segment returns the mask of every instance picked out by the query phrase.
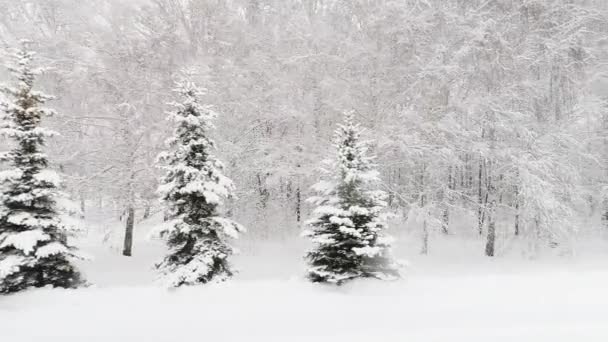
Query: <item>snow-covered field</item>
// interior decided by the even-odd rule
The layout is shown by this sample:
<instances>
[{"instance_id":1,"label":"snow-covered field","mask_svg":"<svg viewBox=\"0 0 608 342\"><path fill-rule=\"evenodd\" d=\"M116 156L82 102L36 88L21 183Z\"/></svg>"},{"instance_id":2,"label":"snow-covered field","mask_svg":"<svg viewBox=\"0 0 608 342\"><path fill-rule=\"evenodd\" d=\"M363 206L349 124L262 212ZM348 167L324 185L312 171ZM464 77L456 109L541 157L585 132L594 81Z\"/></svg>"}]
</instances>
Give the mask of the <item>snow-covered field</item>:
<instances>
[{"instance_id":1,"label":"snow-covered field","mask_svg":"<svg viewBox=\"0 0 608 342\"><path fill-rule=\"evenodd\" d=\"M297 280L268 280L235 282L228 284L169 291L151 287L125 287L95 288L75 291L55 290L39 290L2 299L0 331L3 341L209 341L525 341L599 341L608 341L607 313L608 309L608 272L592 272L581 275L554 273L531 275L442 277L438 276L413 277L402 282L387 284L363 282L338 289L307 284Z\"/></svg>"},{"instance_id":2,"label":"snow-covered field","mask_svg":"<svg viewBox=\"0 0 608 342\"><path fill-rule=\"evenodd\" d=\"M418 256L414 247L415 241L402 241L397 252L411 262L403 280L389 283L370 280L355 282L339 288L310 284L301 278L304 267L300 256L306 246L295 243L242 244L243 254L234 260L241 273L230 282L169 291L153 285L154 275L150 267L163 251L157 243L138 239L133 258L125 258L106 247L93 247L98 241L82 242L83 249L88 248L96 260L82 264L89 280L97 284L93 287L78 290L38 289L0 298L0 341L55 341L66 342L113 341L320 341L484 341L577 342L608 341L608 256L597 257L589 248L575 257L551 258L532 260L515 257L504 257L491 260L460 251L450 254L450 241L436 242L434 255L426 257Z\"/></svg>"}]
</instances>

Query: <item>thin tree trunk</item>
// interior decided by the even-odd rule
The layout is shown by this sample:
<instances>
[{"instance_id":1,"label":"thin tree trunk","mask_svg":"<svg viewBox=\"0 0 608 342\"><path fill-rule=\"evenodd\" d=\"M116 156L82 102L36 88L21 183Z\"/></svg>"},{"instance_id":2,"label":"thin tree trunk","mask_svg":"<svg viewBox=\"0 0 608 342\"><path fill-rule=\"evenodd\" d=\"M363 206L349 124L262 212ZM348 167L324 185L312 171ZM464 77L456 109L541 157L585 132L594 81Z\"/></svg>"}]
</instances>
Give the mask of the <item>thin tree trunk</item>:
<instances>
[{"instance_id":1,"label":"thin tree trunk","mask_svg":"<svg viewBox=\"0 0 608 342\"><path fill-rule=\"evenodd\" d=\"M301 220L301 190L299 185L298 184L296 191L296 222L300 222Z\"/></svg>"},{"instance_id":2,"label":"thin tree trunk","mask_svg":"<svg viewBox=\"0 0 608 342\"><path fill-rule=\"evenodd\" d=\"M258 190L260 197L260 205L262 209L266 209L269 196L269 192L265 186L264 182L260 173L257 173L256 175L258 186Z\"/></svg>"},{"instance_id":3,"label":"thin tree trunk","mask_svg":"<svg viewBox=\"0 0 608 342\"><path fill-rule=\"evenodd\" d=\"M125 234L124 238L123 253L124 256L132 256L133 235L135 212L133 205L129 205L127 212L127 216Z\"/></svg>"},{"instance_id":4,"label":"thin tree trunk","mask_svg":"<svg viewBox=\"0 0 608 342\"><path fill-rule=\"evenodd\" d=\"M495 219L495 212L497 204L496 201L497 199L495 186L491 172L492 170L493 162L491 158L486 165L486 189L485 204L486 208L484 211L484 216L487 217L488 225L487 239L486 243L485 252L486 256L495 256L496 225Z\"/></svg>"},{"instance_id":5,"label":"thin tree trunk","mask_svg":"<svg viewBox=\"0 0 608 342\"><path fill-rule=\"evenodd\" d=\"M453 183L452 166L448 166L448 178L447 182L448 186L447 187L448 189L452 189Z\"/></svg>"},{"instance_id":6,"label":"thin tree trunk","mask_svg":"<svg viewBox=\"0 0 608 342\"><path fill-rule=\"evenodd\" d=\"M449 209L451 204L450 200L451 196L450 191L455 190L456 186L456 182L451 181L456 178L452 176L452 168L451 165L448 169L448 184L447 188L444 192L443 207L444 205L443 211L442 224L441 228L443 234L448 234L449 228Z\"/></svg>"},{"instance_id":7,"label":"thin tree trunk","mask_svg":"<svg viewBox=\"0 0 608 342\"><path fill-rule=\"evenodd\" d=\"M466 173L465 166L461 165L458 169L460 177L460 186L461 188L465 188L466 183L465 185ZM454 190L456 190L456 187L454 187Z\"/></svg>"},{"instance_id":8,"label":"thin tree trunk","mask_svg":"<svg viewBox=\"0 0 608 342\"><path fill-rule=\"evenodd\" d=\"M515 216L514 231L514 235L517 236L520 234L520 214L519 193L519 188L517 185L515 188L515 206L514 204L515 210Z\"/></svg>"},{"instance_id":9,"label":"thin tree trunk","mask_svg":"<svg viewBox=\"0 0 608 342\"><path fill-rule=\"evenodd\" d=\"M429 250L429 231L427 222L426 213L425 212L425 216L423 220L422 243L421 254L427 255ZM420 178L420 187L421 191L420 202L420 209L426 211L425 207L426 205L425 182L425 178L424 177L426 166L423 164L421 171Z\"/></svg>"},{"instance_id":10,"label":"thin tree trunk","mask_svg":"<svg viewBox=\"0 0 608 342\"><path fill-rule=\"evenodd\" d=\"M145 207L144 205L144 209L143 218L144 220L150 217L151 210L151 206L149 202L146 202Z\"/></svg>"},{"instance_id":11,"label":"thin tree trunk","mask_svg":"<svg viewBox=\"0 0 608 342\"><path fill-rule=\"evenodd\" d=\"M604 187L608 188L608 108L605 109L603 116L603 122L604 142L603 140L604 148L604 175L605 173L604 182ZM604 190L602 194L602 198L600 199L602 206L602 215L603 227L608 231L608 191Z\"/></svg>"},{"instance_id":12,"label":"thin tree trunk","mask_svg":"<svg viewBox=\"0 0 608 342\"><path fill-rule=\"evenodd\" d=\"M483 235L483 228L484 220L483 215L485 204L484 202L483 204L482 186L483 182L482 183L483 177L483 159L481 156L479 161L478 180L478 206L479 204L478 211L478 231L479 235Z\"/></svg>"},{"instance_id":13,"label":"thin tree trunk","mask_svg":"<svg viewBox=\"0 0 608 342\"><path fill-rule=\"evenodd\" d=\"M495 223L494 210L495 202L492 200L487 211L488 221L488 228L487 239L485 248L485 252L486 256L494 257L495 253L496 227Z\"/></svg>"},{"instance_id":14,"label":"thin tree trunk","mask_svg":"<svg viewBox=\"0 0 608 342\"><path fill-rule=\"evenodd\" d=\"M535 256L539 253L541 236L540 225L540 219L538 215L537 214L534 220L534 233L535 237L533 240L533 248L532 250Z\"/></svg>"},{"instance_id":15,"label":"thin tree trunk","mask_svg":"<svg viewBox=\"0 0 608 342\"><path fill-rule=\"evenodd\" d=\"M468 153L466 154L465 155L465 166L467 177L466 187L469 192L472 189L473 185L473 166L471 162L471 157Z\"/></svg>"},{"instance_id":16,"label":"thin tree trunk","mask_svg":"<svg viewBox=\"0 0 608 342\"><path fill-rule=\"evenodd\" d=\"M446 205L443 212L442 232L442 233L447 235L449 232L449 205Z\"/></svg>"},{"instance_id":17,"label":"thin tree trunk","mask_svg":"<svg viewBox=\"0 0 608 342\"><path fill-rule=\"evenodd\" d=\"M603 215L602 219L603 221L603 225L606 230L608 230L608 194L605 194L602 203L603 201Z\"/></svg>"},{"instance_id":18,"label":"thin tree trunk","mask_svg":"<svg viewBox=\"0 0 608 342\"><path fill-rule=\"evenodd\" d=\"M80 196L80 217L83 218L85 217L86 203L86 201L83 193L81 191L79 198Z\"/></svg>"},{"instance_id":19,"label":"thin tree trunk","mask_svg":"<svg viewBox=\"0 0 608 342\"><path fill-rule=\"evenodd\" d=\"M427 224L426 217L423 222L423 230L422 243L421 254L426 255L428 254L429 237L429 233Z\"/></svg>"},{"instance_id":20,"label":"thin tree trunk","mask_svg":"<svg viewBox=\"0 0 608 342\"><path fill-rule=\"evenodd\" d=\"M515 229L514 234L515 236L519 236L520 232L520 220L519 207L519 203L516 202L515 207L516 211L515 218Z\"/></svg>"}]
</instances>

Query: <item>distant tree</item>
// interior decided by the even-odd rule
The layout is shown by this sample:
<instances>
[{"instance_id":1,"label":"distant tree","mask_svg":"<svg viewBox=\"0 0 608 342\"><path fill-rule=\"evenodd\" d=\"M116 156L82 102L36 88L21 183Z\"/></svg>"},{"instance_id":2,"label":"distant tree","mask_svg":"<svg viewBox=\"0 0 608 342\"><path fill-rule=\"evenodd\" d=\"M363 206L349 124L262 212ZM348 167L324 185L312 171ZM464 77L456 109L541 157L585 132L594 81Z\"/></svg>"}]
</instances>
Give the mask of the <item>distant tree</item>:
<instances>
[{"instance_id":1,"label":"distant tree","mask_svg":"<svg viewBox=\"0 0 608 342\"><path fill-rule=\"evenodd\" d=\"M397 266L389 255L390 239L382 233L386 226L386 216L383 212L387 204L385 192L378 189L379 178L371 157L367 156L367 143L361 140L362 130L359 125L354 123L352 114L346 113L343 124L338 126L335 137L335 146L338 152L330 173L330 179L318 183L313 188L319 195L308 200L316 206L313 218L307 224L312 228L303 234L310 237L315 245L314 249L306 255L309 262L308 277L312 282L326 282L340 284L348 280L361 277L372 277L382 279L393 279L399 276Z\"/></svg>"},{"instance_id":2,"label":"distant tree","mask_svg":"<svg viewBox=\"0 0 608 342\"><path fill-rule=\"evenodd\" d=\"M13 100L0 103L4 112L1 133L11 138L15 142L13 150L0 156L0 161L9 162L13 168L0 172L0 178L3 188L0 199L0 293L11 293L31 287L41 287L49 285L56 287L73 288L85 283L80 273L69 260L78 256L74 247L68 244L67 237L69 224L62 220L57 204L60 194L58 190L60 179L56 173L48 169L48 160L42 149L46 138L53 136L54 132L40 127L42 117L52 115L54 111L40 106L52 97L33 90L35 76L44 70L32 68L31 63L35 53L28 50L28 43L23 40L21 48L12 54L13 64L7 66L17 81L15 87L3 86L0 90Z\"/></svg>"},{"instance_id":3,"label":"distant tree","mask_svg":"<svg viewBox=\"0 0 608 342\"><path fill-rule=\"evenodd\" d=\"M168 220L159 231L160 235L166 239L171 252L157 266L169 286L174 287L225 280L234 274L227 259L234 251L227 241L228 238L237 238L239 233L245 230L242 226L220 215L218 208L224 199L231 196L233 189L233 182L222 174L222 163L211 153L215 146L208 135L213 126L211 122L217 115L209 106L201 104L198 99L203 91L187 77L177 83L175 91L182 101L171 104L176 109L169 113L169 119L177 124L173 137L168 140L171 151L161 154L159 159L165 172L159 191L168 208Z\"/></svg>"}]
</instances>

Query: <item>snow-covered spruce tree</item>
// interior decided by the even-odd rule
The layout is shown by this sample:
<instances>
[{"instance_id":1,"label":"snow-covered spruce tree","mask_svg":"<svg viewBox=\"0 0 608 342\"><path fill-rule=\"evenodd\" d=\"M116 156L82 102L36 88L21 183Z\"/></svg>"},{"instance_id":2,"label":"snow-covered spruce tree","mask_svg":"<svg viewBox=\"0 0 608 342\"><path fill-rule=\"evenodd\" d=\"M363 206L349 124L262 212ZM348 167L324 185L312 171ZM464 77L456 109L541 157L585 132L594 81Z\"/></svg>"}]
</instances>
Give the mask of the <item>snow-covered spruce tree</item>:
<instances>
[{"instance_id":1,"label":"snow-covered spruce tree","mask_svg":"<svg viewBox=\"0 0 608 342\"><path fill-rule=\"evenodd\" d=\"M28 50L28 43L24 41L21 49L16 50L12 56L14 60L8 67L17 81L15 87L3 86L0 90L11 100L1 103L3 122L1 128L2 134L11 138L15 143L13 149L0 157L1 161L9 163L12 168L0 172L0 181L2 185L2 192L0 196L0 293L11 293L31 287L41 287L49 285L54 287L73 288L85 283L70 259L78 256L74 247L68 244L67 238L69 223L62 220L56 201L60 194L58 190L60 179L58 175L49 169L47 157L42 151L45 139L55 133L40 126L41 117L53 114L52 110L39 107L52 97L33 90L35 78L43 69L33 69L31 65L34 53Z\"/></svg>"},{"instance_id":2,"label":"snow-covered spruce tree","mask_svg":"<svg viewBox=\"0 0 608 342\"><path fill-rule=\"evenodd\" d=\"M390 237L381 233L386 227L387 214L383 213L386 206L384 191L378 189L379 178L371 157L367 157L367 143L361 140L362 128L353 122L353 113L346 113L344 123L338 126L335 135L335 144L338 153L328 172L330 178L316 184L313 189L318 195L307 200L315 205L314 218L307 222L310 229L303 233L311 238L316 247L306 255L309 262L308 278L314 282L324 282L340 284L348 280L360 277L372 277L380 279L395 279L399 277L398 266L390 257Z\"/></svg>"},{"instance_id":3,"label":"snow-covered spruce tree","mask_svg":"<svg viewBox=\"0 0 608 342\"><path fill-rule=\"evenodd\" d=\"M228 238L237 238L239 232L244 232L244 227L226 218L219 216L218 209L224 199L230 197L233 190L233 182L222 174L222 163L216 159L212 153L214 142L207 136L213 127L212 121L217 115L209 106L199 103L199 97L203 92L186 76L176 84L175 92L180 96L180 102L171 103L175 110L168 113L169 119L177 124L173 137L167 141L171 151L160 154L159 161L166 172L161 180L160 193L168 211L168 220L159 231L159 235L167 240L170 251L163 261L156 265L161 272L163 281L170 287L227 280L233 273L227 259L234 251L227 241Z\"/></svg>"}]
</instances>

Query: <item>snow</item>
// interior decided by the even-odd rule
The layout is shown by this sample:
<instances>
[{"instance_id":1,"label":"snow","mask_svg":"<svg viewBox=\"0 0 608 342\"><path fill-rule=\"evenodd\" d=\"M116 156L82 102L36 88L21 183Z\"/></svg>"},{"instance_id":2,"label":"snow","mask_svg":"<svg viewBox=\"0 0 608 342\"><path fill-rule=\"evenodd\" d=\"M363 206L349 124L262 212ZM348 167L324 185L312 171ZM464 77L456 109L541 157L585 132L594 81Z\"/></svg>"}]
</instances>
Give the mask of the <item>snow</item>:
<instances>
[{"instance_id":1,"label":"snow","mask_svg":"<svg viewBox=\"0 0 608 342\"><path fill-rule=\"evenodd\" d=\"M220 197L214 192L210 191L203 191L202 193L205 198L206 202L210 204L215 204L220 205L221 203ZM186 188L188 187L187 185Z\"/></svg>"},{"instance_id":2,"label":"snow","mask_svg":"<svg viewBox=\"0 0 608 342\"><path fill-rule=\"evenodd\" d=\"M239 238L239 232L246 232L246 228L243 226L229 219L224 218L220 217L211 217L210 220L214 222L221 227L222 231L229 237L235 239Z\"/></svg>"},{"instance_id":3,"label":"snow","mask_svg":"<svg viewBox=\"0 0 608 342\"><path fill-rule=\"evenodd\" d=\"M180 286L182 284L195 284L200 277L208 274L211 270L209 266L213 264L213 257L209 254L204 254L202 255L197 255L189 262L178 267L168 267L163 277L159 278L158 282L161 286L169 288Z\"/></svg>"},{"instance_id":4,"label":"snow","mask_svg":"<svg viewBox=\"0 0 608 342\"><path fill-rule=\"evenodd\" d=\"M320 205L314 209L314 213L318 215L319 216L325 215L340 216L348 216L348 212L342 209L336 207L324 205Z\"/></svg>"},{"instance_id":5,"label":"snow","mask_svg":"<svg viewBox=\"0 0 608 342\"><path fill-rule=\"evenodd\" d=\"M203 195L208 203L211 203L221 205L221 197L225 197L229 196L229 192L227 188L223 186L217 184L213 182L197 180L198 181L191 181L185 184L179 191L182 194L194 194L198 193ZM168 190L172 190L171 188L167 189L168 184L175 187L175 182L171 182L167 184L163 184L163 186L159 187L160 191L166 192Z\"/></svg>"},{"instance_id":6,"label":"snow","mask_svg":"<svg viewBox=\"0 0 608 342\"><path fill-rule=\"evenodd\" d=\"M19 267L27 263L30 259L26 257L18 255L9 255L0 261L0 280L18 271Z\"/></svg>"},{"instance_id":7,"label":"snow","mask_svg":"<svg viewBox=\"0 0 608 342\"><path fill-rule=\"evenodd\" d=\"M39 171L36 175L35 173L34 177L38 182L51 184L56 187L59 187L61 184L61 178L56 172L51 170L46 169Z\"/></svg>"},{"instance_id":8,"label":"snow","mask_svg":"<svg viewBox=\"0 0 608 342\"><path fill-rule=\"evenodd\" d=\"M56 242L51 242L42 247L38 248L35 254L37 258L45 258L52 255L61 254L67 254L70 252L68 248L64 245L60 243Z\"/></svg>"},{"instance_id":9,"label":"snow","mask_svg":"<svg viewBox=\"0 0 608 342\"><path fill-rule=\"evenodd\" d=\"M331 216L329 219L330 222L335 224L347 226L352 226L354 225L351 219L350 218L334 216Z\"/></svg>"},{"instance_id":10,"label":"snow","mask_svg":"<svg viewBox=\"0 0 608 342\"><path fill-rule=\"evenodd\" d=\"M321 245L327 245L332 244L336 242L336 240L332 238L333 234L323 234L315 236L311 235L314 233L311 231L306 231L306 234L303 234L303 236L310 236L312 242Z\"/></svg>"},{"instance_id":11,"label":"snow","mask_svg":"<svg viewBox=\"0 0 608 342\"><path fill-rule=\"evenodd\" d=\"M328 193L334 189L335 189L336 185L332 182L324 180L321 180L315 184L311 187L315 192L322 193Z\"/></svg>"},{"instance_id":12,"label":"snow","mask_svg":"<svg viewBox=\"0 0 608 342\"><path fill-rule=\"evenodd\" d=\"M433 240L435 253L427 257L418 255L415 236L401 236L395 250L411 262L402 280L389 282L374 280L355 281L340 287L311 284L303 278L306 266L302 258L308 246L305 239L293 238L287 241L265 242L241 240L243 253L235 257L234 264L241 271L229 282L168 290L153 281L156 276L151 266L164 254L161 242L145 240L149 227L140 227L135 233L134 258L124 258L118 252L100 246L94 233L78 243L83 250L92 252L97 257L91 262L79 262L87 277L95 286L78 290L36 289L0 298L0 340L15 342L43 341L47 342L124 341L158 342L201 339L213 341L333 341L391 341L520 342L604 342L608 340L606 317L608 310L608 253L600 254L602 246L583 247L579 256L530 260L513 255L490 259L481 256L477 244L450 237L444 240Z\"/></svg>"},{"instance_id":13,"label":"snow","mask_svg":"<svg viewBox=\"0 0 608 342\"><path fill-rule=\"evenodd\" d=\"M34 251L34 247L41 241L46 241L50 239L50 236L43 232L42 230L37 229L16 233L4 234L0 235L0 240L3 240L0 244L0 248L8 246L13 246L18 249L22 251L26 254L28 254Z\"/></svg>"},{"instance_id":14,"label":"snow","mask_svg":"<svg viewBox=\"0 0 608 342\"><path fill-rule=\"evenodd\" d=\"M15 212L7 215L7 222L12 224L33 227L38 227L45 228L50 227L57 224L57 220L50 218L40 218L36 217L29 213L25 212Z\"/></svg>"},{"instance_id":15,"label":"snow","mask_svg":"<svg viewBox=\"0 0 608 342\"><path fill-rule=\"evenodd\" d=\"M10 170L6 170L0 171L0 182L4 182L10 180L18 179L22 176L23 172L19 169L8 169Z\"/></svg>"},{"instance_id":16,"label":"snow","mask_svg":"<svg viewBox=\"0 0 608 342\"><path fill-rule=\"evenodd\" d=\"M338 229L340 232L346 235L350 235L357 238L361 238L362 236L362 235L359 229L357 229L349 227L344 226L340 226Z\"/></svg>"},{"instance_id":17,"label":"snow","mask_svg":"<svg viewBox=\"0 0 608 342\"><path fill-rule=\"evenodd\" d=\"M608 300L604 290L608 284L608 272L593 272L576 278L566 272L535 275L456 277L427 276L391 283L364 281L340 288L312 285L298 279L278 280L239 281L170 291L153 287L92 288L80 290L37 290L3 299L0 306L0 329L3 340L14 342L39 340L49 341L121 341L126 339L148 342L203 338L214 341L464 341L524 341L537 342L606 341L608 337L605 316Z\"/></svg>"},{"instance_id":18,"label":"snow","mask_svg":"<svg viewBox=\"0 0 608 342\"><path fill-rule=\"evenodd\" d=\"M352 250L358 255L362 255L370 257L372 257L380 255L383 250L384 249L380 247L376 247L364 246L365 247L357 248L353 248Z\"/></svg>"}]
</instances>

